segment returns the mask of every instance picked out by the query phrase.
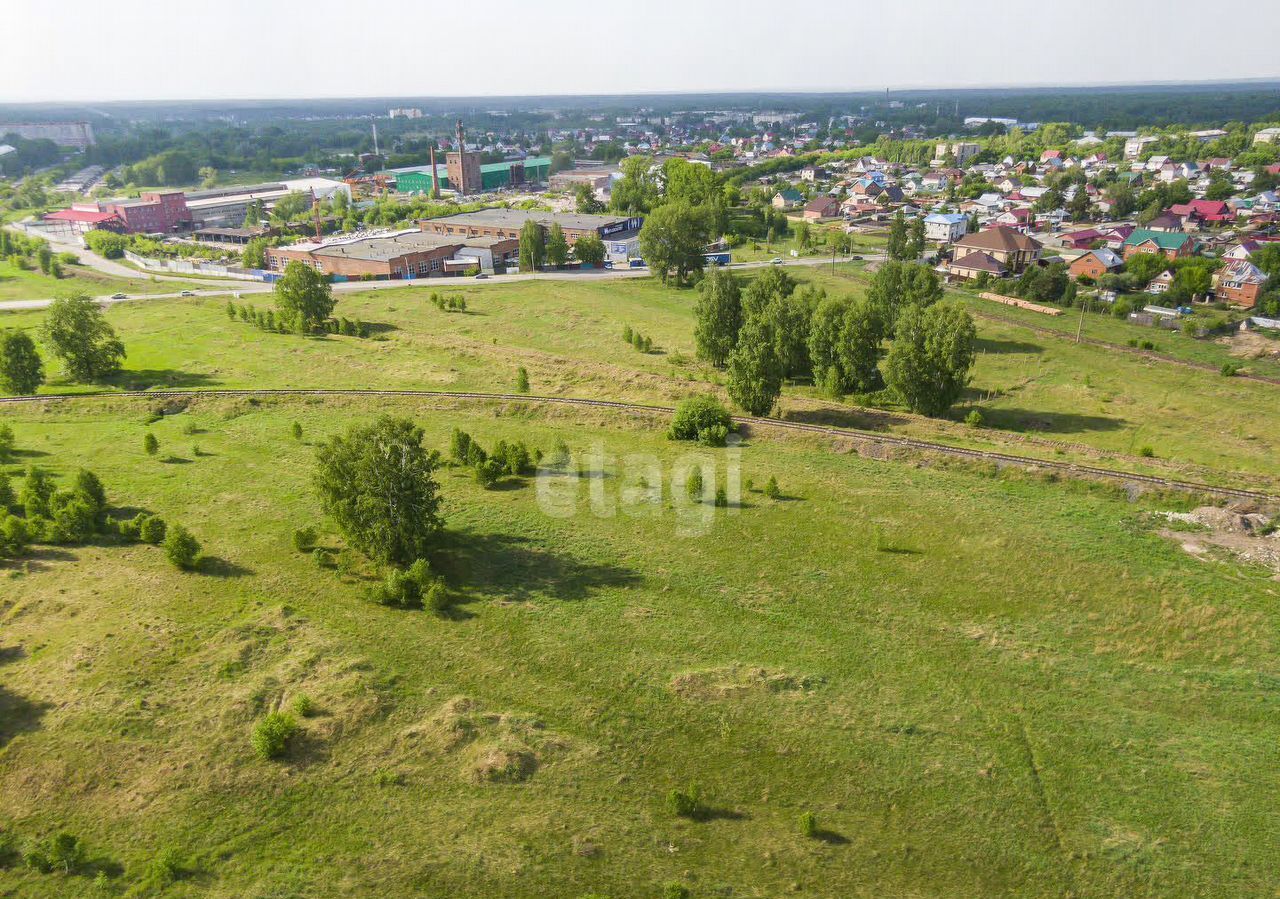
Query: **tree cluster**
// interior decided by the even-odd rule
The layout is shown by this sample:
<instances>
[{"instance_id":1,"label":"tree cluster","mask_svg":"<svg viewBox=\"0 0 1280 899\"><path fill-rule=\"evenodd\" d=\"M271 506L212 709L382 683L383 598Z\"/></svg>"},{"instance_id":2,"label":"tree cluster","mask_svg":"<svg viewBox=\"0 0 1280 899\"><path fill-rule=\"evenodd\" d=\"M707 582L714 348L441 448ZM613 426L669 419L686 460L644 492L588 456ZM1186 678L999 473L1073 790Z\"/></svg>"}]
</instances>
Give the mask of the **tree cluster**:
<instances>
[{"instance_id":1,"label":"tree cluster","mask_svg":"<svg viewBox=\"0 0 1280 899\"><path fill-rule=\"evenodd\" d=\"M782 269L768 268L743 290L732 274L717 272L704 279L696 311L695 340L700 358L728 369L728 394L739 407L756 416L771 411L785 379L809 377L828 394L871 393L889 384L911 409L933 415L949 407L959 395L954 385L967 383L975 332L966 313L950 308L933 312L943 294L937 275L926 266L888 261L876 273L864 298L829 297L813 288L797 289L794 281ZM883 341L896 337L900 322L907 322L914 328L907 340L894 340L888 354L898 362L880 367ZM920 329L934 337L919 339Z\"/></svg>"}]
</instances>

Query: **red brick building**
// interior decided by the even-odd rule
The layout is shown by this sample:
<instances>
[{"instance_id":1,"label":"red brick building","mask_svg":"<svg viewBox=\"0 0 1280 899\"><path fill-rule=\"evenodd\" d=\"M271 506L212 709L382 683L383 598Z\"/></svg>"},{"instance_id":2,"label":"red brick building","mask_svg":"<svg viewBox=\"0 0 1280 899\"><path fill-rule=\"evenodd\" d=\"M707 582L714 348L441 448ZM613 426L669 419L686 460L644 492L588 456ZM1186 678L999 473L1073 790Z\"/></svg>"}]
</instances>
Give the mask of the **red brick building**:
<instances>
[{"instance_id":1,"label":"red brick building","mask_svg":"<svg viewBox=\"0 0 1280 899\"><path fill-rule=\"evenodd\" d=\"M137 198L76 202L64 213L75 213L68 218L89 218L96 214L107 214L106 222L113 216L120 221L119 229L129 233L172 233L191 226L192 219L183 191L146 192Z\"/></svg>"}]
</instances>

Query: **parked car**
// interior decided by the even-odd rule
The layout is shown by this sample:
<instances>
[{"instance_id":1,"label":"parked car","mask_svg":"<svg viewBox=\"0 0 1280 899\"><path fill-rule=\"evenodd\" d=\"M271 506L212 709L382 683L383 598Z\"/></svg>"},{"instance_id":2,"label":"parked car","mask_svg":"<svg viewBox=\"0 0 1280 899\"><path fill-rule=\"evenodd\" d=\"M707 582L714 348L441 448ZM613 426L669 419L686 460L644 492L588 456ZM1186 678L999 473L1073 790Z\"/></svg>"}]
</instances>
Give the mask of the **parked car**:
<instances>
[{"instance_id":1,"label":"parked car","mask_svg":"<svg viewBox=\"0 0 1280 899\"><path fill-rule=\"evenodd\" d=\"M110 296L111 299L119 300L128 298L126 294L118 292Z\"/></svg>"},{"instance_id":2,"label":"parked car","mask_svg":"<svg viewBox=\"0 0 1280 899\"><path fill-rule=\"evenodd\" d=\"M783 262L782 258L774 257L770 262L771 265L781 265Z\"/></svg>"},{"instance_id":3,"label":"parked car","mask_svg":"<svg viewBox=\"0 0 1280 899\"><path fill-rule=\"evenodd\" d=\"M194 297L195 293L190 290L183 290L180 294L181 297Z\"/></svg>"},{"instance_id":4,"label":"parked car","mask_svg":"<svg viewBox=\"0 0 1280 899\"><path fill-rule=\"evenodd\" d=\"M475 275L473 279L479 280L486 279L490 276L484 272L480 272Z\"/></svg>"}]
</instances>

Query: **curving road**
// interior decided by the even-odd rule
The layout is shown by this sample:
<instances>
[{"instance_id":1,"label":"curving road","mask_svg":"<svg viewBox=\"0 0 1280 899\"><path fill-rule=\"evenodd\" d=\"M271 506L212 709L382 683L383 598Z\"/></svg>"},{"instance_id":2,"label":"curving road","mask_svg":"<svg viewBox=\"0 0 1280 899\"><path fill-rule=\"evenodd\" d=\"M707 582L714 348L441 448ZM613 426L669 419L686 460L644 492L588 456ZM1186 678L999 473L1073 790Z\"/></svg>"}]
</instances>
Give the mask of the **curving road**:
<instances>
[{"instance_id":1,"label":"curving road","mask_svg":"<svg viewBox=\"0 0 1280 899\"><path fill-rule=\"evenodd\" d=\"M545 281L594 281L647 277L651 274L647 268L633 269L628 268L585 272L569 271L493 275L483 279L431 278L408 280L338 282L331 285L335 292L360 292L408 288L446 288L463 283L474 286L532 280ZM196 297L226 296L231 293L247 295L272 293L272 285L254 281L220 281L185 279L178 276L155 275L161 280L174 281L189 285L185 290ZM83 262L89 262L89 257L128 273L123 276L90 262L90 266L104 273L131 278L151 277L145 273L116 264L77 248ZM143 300L170 299L182 296L182 291L168 293L128 295L120 299L105 295L94 298L104 305ZM54 298L0 301L0 311L36 310L48 307ZM785 258L780 265L791 267L812 267L832 264L831 258L813 257ZM770 267L771 262L732 263L727 268L734 270L747 270ZM869 261L883 260L883 255L867 255L859 258ZM837 264L853 261L850 257L836 257Z\"/></svg>"},{"instance_id":2,"label":"curving road","mask_svg":"<svg viewBox=\"0 0 1280 899\"><path fill-rule=\"evenodd\" d=\"M1236 499L1241 498L1275 502L1277 498L1260 491L1218 486L1060 461L966 448L913 438L854 429L811 424L758 416L734 416L735 423L855 439L870 443L939 453L956 457L1058 471L1101 478L1129 484L1145 484ZM17 397L0 397L0 407L96 399L135 399L264 396L348 396L548 403L667 415L675 412L671 407L593 399L497 393L432 391L404 389L283 389L230 389L103 392Z\"/></svg>"}]
</instances>

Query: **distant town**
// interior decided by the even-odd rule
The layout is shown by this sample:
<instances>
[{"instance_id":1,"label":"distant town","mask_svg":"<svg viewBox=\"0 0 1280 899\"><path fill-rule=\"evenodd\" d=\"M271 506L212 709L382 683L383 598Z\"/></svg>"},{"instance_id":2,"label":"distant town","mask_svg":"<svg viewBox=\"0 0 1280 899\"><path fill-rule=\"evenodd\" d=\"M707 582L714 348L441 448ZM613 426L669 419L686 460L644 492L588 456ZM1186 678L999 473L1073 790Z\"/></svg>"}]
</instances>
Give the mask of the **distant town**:
<instances>
[{"instance_id":1,"label":"distant town","mask_svg":"<svg viewBox=\"0 0 1280 899\"><path fill-rule=\"evenodd\" d=\"M540 109L473 113L483 127L410 105L327 120L356 144L347 155L329 149L258 182L241 171L200 164L199 154L180 147L114 165L90 160L121 154L118 136L103 146L91 121L0 122L1 201L13 226L61 246L99 245L143 269L195 272L271 282L294 259L335 280L394 280L506 273L519 267L521 230L526 222L562 232L569 250L556 269L644 267L639 238L647 210L643 181L661 185L672 162L705 168L724 192L715 199L728 210L706 233L705 262L722 265L800 237L790 254L816 252L830 240L836 249L859 237L887 242L890 256L928 263L951 282L1023 283L1017 293L1055 302L1068 280L1126 315L1156 323L1175 320L1196 303L1276 316L1278 303L1265 303L1271 271L1254 263L1255 252L1280 239L1280 126L1268 121L1219 123L1219 127L1143 127L1110 130L992 115L951 117L946 135L909 120L912 112L938 112L942 105L881 98L875 105L818 120L794 109L638 110L631 116ZM574 246L587 233L601 241L604 253L588 250ZM245 134L249 121L201 126ZM902 231L922 228L923 244L908 246ZM1028 283L1027 270L1047 272L1043 287ZM564 116L581 120L579 127L555 127ZM280 163L258 158L263 170Z\"/></svg>"}]
</instances>

